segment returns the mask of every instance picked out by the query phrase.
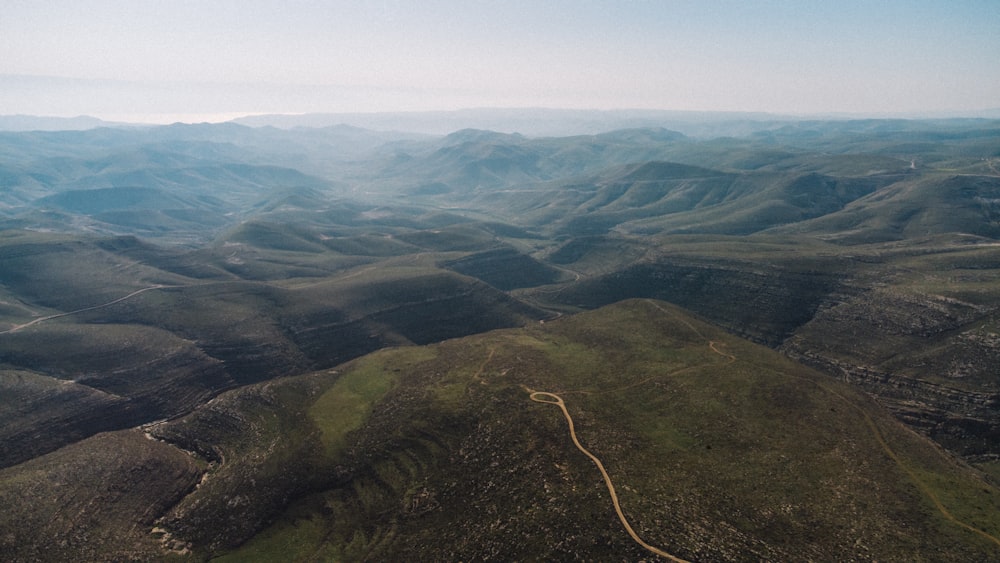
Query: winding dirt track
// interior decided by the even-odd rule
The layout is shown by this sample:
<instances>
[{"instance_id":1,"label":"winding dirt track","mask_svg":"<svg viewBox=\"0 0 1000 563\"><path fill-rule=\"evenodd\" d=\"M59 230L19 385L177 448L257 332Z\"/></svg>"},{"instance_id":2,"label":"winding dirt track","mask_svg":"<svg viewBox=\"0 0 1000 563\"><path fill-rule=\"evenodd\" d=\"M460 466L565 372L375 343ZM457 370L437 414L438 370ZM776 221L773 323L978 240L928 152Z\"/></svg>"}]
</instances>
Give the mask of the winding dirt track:
<instances>
[{"instance_id":1,"label":"winding dirt track","mask_svg":"<svg viewBox=\"0 0 1000 563\"><path fill-rule=\"evenodd\" d=\"M918 489L930 500L945 519L1000 546L1000 539L957 518L946 508L934 492L915 472L905 465L903 461L890 446L869 414L863 409L845 396L819 382L799 376L793 376L806 380L827 392L835 396L861 414L875 439L884 451L911 480ZM647 543L638 536L627 520L622 510L613 484L601 461L581 444L576 434L573 420L562 398L555 393L533 390L525 387L531 400L535 402L554 405L560 408L568 423L570 434L574 445L589 458L593 461L601 473L610 494L616 512L623 526L631 538L648 551L674 562L688 562ZM709 348L715 353L727 359L726 365L736 362L736 356L720 350L717 341L710 340L689 322L649 299L648 303L663 313L671 316L683 323L701 338L707 341ZM480 374L486 364L493 356L493 349L490 356L480 369ZM685 371L692 368L686 368L678 371ZM582 393L593 394L589 392L578 391ZM627 388L636 386L630 384ZM639 382L645 383L650 379Z\"/></svg>"},{"instance_id":2,"label":"winding dirt track","mask_svg":"<svg viewBox=\"0 0 1000 563\"><path fill-rule=\"evenodd\" d=\"M560 408L568 423L570 435L575 446L593 461L602 475L612 500L614 508L623 526L632 539L644 548L653 553L672 561L679 563L688 563L687 560L681 559L645 542L633 529L626 518L621 508L616 491L610 477L599 458L583 447L576 434L573 420L566 407L563 399L554 393L533 391L530 396L531 400L539 403L556 405Z\"/></svg>"},{"instance_id":3,"label":"winding dirt track","mask_svg":"<svg viewBox=\"0 0 1000 563\"><path fill-rule=\"evenodd\" d=\"M1000 546L1000 539L957 518L945 507L937 495L915 472L905 465L903 461L887 442L869 414L840 393L826 386L811 380L806 380L837 397L849 406L861 414L875 439L889 458L893 460L896 464L911 480L918 489L930 500L945 519L960 527L975 533L997 545Z\"/></svg>"},{"instance_id":4,"label":"winding dirt track","mask_svg":"<svg viewBox=\"0 0 1000 563\"><path fill-rule=\"evenodd\" d=\"M142 293L152 290L177 287L184 287L182 286L170 286L158 284L137 290L127 295L99 305L83 308L72 311L42 317L20 325L16 325L6 330L0 332L0 334L12 333L45 321L103 308L113 305L131 298Z\"/></svg>"}]
</instances>

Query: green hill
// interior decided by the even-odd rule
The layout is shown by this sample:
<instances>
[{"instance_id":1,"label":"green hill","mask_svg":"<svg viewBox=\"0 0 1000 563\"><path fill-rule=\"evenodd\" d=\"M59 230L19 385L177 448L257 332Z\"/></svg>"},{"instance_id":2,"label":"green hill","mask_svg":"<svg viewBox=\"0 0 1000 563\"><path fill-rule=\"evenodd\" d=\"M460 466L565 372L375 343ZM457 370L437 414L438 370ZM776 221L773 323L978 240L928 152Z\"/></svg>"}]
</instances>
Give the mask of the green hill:
<instances>
[{"instance_id":1,"label":"green hill","mask_svg":"<svg viewBox=\"0 0 1000 563\"><path fill-rule=\"evenodd\" d=\"M799 224L786 226L774 231L784 233L804 233L847 244L879 242L953 233L960 233L992 238L1000 238L1000 177L992 176L934 174L915 180L900 182L853 202L840 211Z\"/></svg>"},{"instance_id":2,"label":"green hill","mask_svg":"<svg viewBox=\"0 0 1000 563\"><path fill-rule=\"evenodd\" d=\"M676 557L697 561L824 559L911 561L989 560L1000 556L1000 491L926 440L903 427L868 398L765 349L732 337L663 302L632 301L535 326L460 339L426 347L387 349L333 370L246 387L225 394L186 417L147 429L153 437L195 453L202 484L168 508L177 488L191 482L190 470L156 452L169 471L154 487L119 489L106 480L147 462L153 451L131 457L137 431L103 435L0 472L6 506L24 507L24 494L38 495L31 517L9 509L0 520L5 551L16 558L91 555L97 558L160 557L171 547L177 560L224 555L230 560L427 560L645 558L653 556L624 531L597 466L573 445L565 416L551 401L563 399L580 443L605 466L629 524L643 541ZM65 482L76 503L91 502L87 539L67 540L82 522L55 520L39 528L22 526L21 521L45 521L59 510L40 484L87 460L88 478ZM126 530L114 538L100 530Z\"/></svg>"}]
</instances>

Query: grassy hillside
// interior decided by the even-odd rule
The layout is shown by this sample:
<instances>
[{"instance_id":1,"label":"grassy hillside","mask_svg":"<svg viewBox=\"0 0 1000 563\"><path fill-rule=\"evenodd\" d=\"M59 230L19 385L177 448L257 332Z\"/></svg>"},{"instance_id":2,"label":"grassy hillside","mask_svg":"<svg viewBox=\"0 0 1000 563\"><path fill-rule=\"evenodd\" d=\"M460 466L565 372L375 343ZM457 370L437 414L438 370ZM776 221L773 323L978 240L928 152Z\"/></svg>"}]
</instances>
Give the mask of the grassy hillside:
<instances>
[{"instance_id":1,"label":"grassy hillside","mask_svg":"<svg viewBox=\"0 0 1000 563\"><path fill-rule=\"evenodd\" d=\"M530 401L529 390L556 392L566 401L582 442L607 466L629 519L647 542L691 560L787 559L805 556L891 560L993 557L1000 544L962 526L966 518L997 536L997 490L879 411L872 402L764 350L735 340L665 304L639 300L523 330L437 345L433 355L401 350L356 362L307 412L323 434L332 420L319 417L342 396L357 396L352 377L386 381L381 387L358 391L372 406L366 423L352 423L356 463L363 463L345 484L300 500L275 524L232 556L247 559L279 552L312 556L432 559L622 557L650 556L623 532L594 465L573 448L558 408ZM946 514L935 506L934 498L951 500Z\"/></svg>"},{"instance_id":2,"label":"grassy hillside","mask_svg":"<svg viewBox=\"0 0 1000 563\"><path fill-rule=\"evenodd\" d=\"M684 559L704 561L817 558L895 561L987 560L1000 556L1000 492L982 476L902 426L866 397L761 347L736 339L664 302L632 301L523 329L488 333L425 347L405 347L379 352L328 371L251 386L227 393L187 417L149 429L153 436L199 454L203 484L151 522L125 510L119 517L155 533L180 559L225 555L225 560L394 560L648 558L652 555L626 534L596 465L573 445L565 417L557 406L531 400L532 392L556 393L565 403L581 444L605 466L627 519L644 542ZM37 483L46 476L27 464L0 471L0 483ZM85 553L122 554L127 547L94 534ZM67 448L40 459L39 463L75 464L85 450ZM73 481L73 493L103 504L100 486ZM112 474L120 461L91 459L92 472ZM41 544L24 537L14 553L24 556ZM128 434L105 437L129 448ZM119 504L138 492L122 491ZM148 551L148 539L135 542Z\"/></svg>"},{"instance_id":3,"label":"grassy hillside","mask_svg":"<svg viewBox=\"0 0 1000 563\"><path fill-rule=\"evenodd\" d=\"M1000 239L1000 176L933 174L917 180L901 182L855 201L840 211L799 224L776 229L784 233L806 233L842 243L853 244L900 240L950 233L961 233Z\"/></svg>"}]
</instances>

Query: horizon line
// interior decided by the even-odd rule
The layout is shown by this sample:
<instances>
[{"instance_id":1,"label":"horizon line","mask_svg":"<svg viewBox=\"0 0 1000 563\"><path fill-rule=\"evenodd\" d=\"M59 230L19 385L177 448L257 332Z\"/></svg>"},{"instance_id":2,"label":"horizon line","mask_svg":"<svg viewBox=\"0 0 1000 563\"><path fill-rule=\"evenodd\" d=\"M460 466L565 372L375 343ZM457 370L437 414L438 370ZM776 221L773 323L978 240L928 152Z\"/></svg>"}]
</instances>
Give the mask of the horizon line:
<instances>
[{"instance_id":1,"label":"horizon line","mask_svg":"<svg viewBox=\"0 0 1000 563\"><path fill-rule=\"evenodd\" d=\"M243 111L213 112L173 112L127 113L115 114L104 112L67 114L2 113L0 118L12 118L68 121L90 119L113 125L155 125L219 123L235 122L242 119L265 117L290 118L316 116L414 116L424 114L459 114L465 112L549 112L606 114L625 113L672 114L677 118L685 116L725 116L786 121L806 121L816 119L834 120L893 119L916 120L951 119L1000 119L1000 107L971 110L932 110L889 112L880 111L866 112L843 111L799 112L776 113L771 111L739 110L706 110L627 107L613 108L586 108L531 106L484 106L461 107L452 109L432 109L426 110L410 109L375 111L334 111L278 112Z\"/></svg>"}]
</instances>

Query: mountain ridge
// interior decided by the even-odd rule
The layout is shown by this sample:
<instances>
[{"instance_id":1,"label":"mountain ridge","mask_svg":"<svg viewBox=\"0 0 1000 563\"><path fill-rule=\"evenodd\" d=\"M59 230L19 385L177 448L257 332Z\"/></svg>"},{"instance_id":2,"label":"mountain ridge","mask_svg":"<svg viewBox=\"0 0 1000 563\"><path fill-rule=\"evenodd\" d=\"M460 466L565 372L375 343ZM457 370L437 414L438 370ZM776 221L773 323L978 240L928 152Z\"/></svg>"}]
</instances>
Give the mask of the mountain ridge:
<instances>
[{"instance_id":1,"label":"mountain ridge","mask_svg":"<svg viewBox=\"0 0 1000 563\"><path fill-rule=\"evenodd\" d=\"M603 477L566 431L571 418L582 446L602 462L635 535L663 552L694 560L838 558L865 560L992 559L1000 432L1000 333L999 128L990 120L709 123L737 136L690 135L660 126L554 138L468 128L440 136L364 131L349 126L286 130L210 124L71 132L0 133L0 467L0 545L16 559L249 559L302 558L430 560L647 558L651 554L623 529ZM87 505L93 517L67 516Z\"/></svg>"}]
</instances>

